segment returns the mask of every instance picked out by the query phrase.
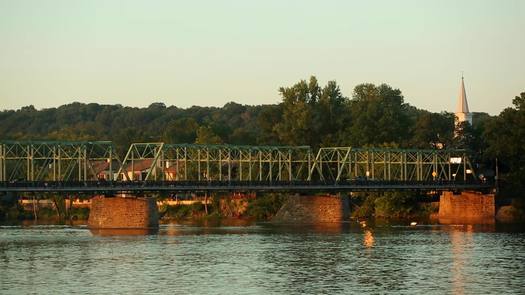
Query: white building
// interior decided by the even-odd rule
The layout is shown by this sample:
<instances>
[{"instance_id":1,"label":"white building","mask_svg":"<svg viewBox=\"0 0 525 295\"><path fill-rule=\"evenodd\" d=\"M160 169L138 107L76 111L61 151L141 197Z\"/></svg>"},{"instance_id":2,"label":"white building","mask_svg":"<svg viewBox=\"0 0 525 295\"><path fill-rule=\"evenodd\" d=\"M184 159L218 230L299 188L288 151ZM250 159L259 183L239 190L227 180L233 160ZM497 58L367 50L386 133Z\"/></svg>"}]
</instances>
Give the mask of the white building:
<instances>
[{"instance_id":1,"label":"white building","mask_svg":"<svg viewBox=\"0 0 525 295\"><path fill-rule=\"evenodd\" d=\"M455 114L456 120L455 122L456 126L461 123L466 121L470 123L472 126L472 113L469 112L469 110L466 93L464 83L464 79L462 75L460 89L458 98L458 102L457 109Z\"/></svg>"}]
</instances>

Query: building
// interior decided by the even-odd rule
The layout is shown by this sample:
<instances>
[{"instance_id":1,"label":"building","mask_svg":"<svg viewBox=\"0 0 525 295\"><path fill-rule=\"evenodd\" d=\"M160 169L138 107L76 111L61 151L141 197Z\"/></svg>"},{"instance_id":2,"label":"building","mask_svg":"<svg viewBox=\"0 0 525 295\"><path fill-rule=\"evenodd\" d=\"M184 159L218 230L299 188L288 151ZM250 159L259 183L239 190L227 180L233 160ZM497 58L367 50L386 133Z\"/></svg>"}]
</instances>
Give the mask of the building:
<instances>
[{"instance_id":1,"label":"building","mask_svg":"<svg viewBox=\"0 0 525 295\"><path fill-rule=\"evenodd\" d=\"M112 161L111 166L109 160L105 160L107 161L95 161L91 163L90 164L90 168L98 180L111 180L116 179L117 175L117 172L119 163L115 160Z\"/></svg>"},{"instance_id":2,"label":"building","mask_svg":"<svg viewBox=\"0 0 525 295\"><path fill-rule=\"evenodd\" d=\"M458 98L458 102L457 109L455 115L455 125L457 126L463 122L467 122L472 125L472 113L470 113L468 105L467 99L464 82L464 78L462 75L460 89Z\"/></svg>"},{"instance_id":3,"label":"building","mask_svg":"<svg viewBox=\"0 0 525 295\"><path fill-rule=\"evenodd\" d=\"M180 180L177 175L177 173L183 173L184 171L185 164L183 161L179 161L178 165L170 161L163 162L166 168L158 166L163 163L159 160L157 161L158 165L154 165L154 159L138 159L124 165L120 176L122 180L136 180L140 181L145 180L150 170L152 174L149 179L151 180L155 179L155 172L157 175L159 180L163 180L170 181Z\"/></svg>"}]
</instances>

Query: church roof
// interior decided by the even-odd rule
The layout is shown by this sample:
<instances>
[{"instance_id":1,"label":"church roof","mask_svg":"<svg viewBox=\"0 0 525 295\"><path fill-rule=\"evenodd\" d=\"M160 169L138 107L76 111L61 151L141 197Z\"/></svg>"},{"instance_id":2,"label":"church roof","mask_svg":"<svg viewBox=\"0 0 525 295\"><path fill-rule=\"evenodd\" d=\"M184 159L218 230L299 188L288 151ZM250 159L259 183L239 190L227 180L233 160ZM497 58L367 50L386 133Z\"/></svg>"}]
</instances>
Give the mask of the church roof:
<instances>
[{"instance_id":1,"label":"church roof","mask_svg":"<svg viewBox=\"0 0 525 295\"><path fill-rule=\"evenodd\" d=\"M467 100L465 88L464 83L464 79L462 76L460 90L458 100L457 113L469 113L469 109Z\"/></svg>"}]
</instances>

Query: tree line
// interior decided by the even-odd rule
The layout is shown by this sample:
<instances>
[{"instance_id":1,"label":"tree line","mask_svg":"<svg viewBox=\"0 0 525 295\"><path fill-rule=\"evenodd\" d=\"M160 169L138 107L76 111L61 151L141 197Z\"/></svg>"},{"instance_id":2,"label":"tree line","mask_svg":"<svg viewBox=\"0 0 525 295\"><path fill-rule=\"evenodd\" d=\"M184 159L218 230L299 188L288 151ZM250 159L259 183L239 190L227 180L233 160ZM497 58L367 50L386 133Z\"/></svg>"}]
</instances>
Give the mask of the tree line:
<instances>
[{"instance_id":1,"label":"tree line","mask_svg":"<svg viewBox=\"0 0 525 295\"><path fill-rule=\"evenodd\" d=\"M415 148L459 148L468 149L477 163L485 170L494 170L496 158L503 179L507 184L507 194L525 196L525 92L514 98L513 105L496 116L491 116L485 113L474 113L473 125L454 126L454 113L446 112L437 113L416 108L405 102L401 91L386 84L376 85L368 83L357 85L354 89L351 97L344 96L338 84L333 80L322 86L314 76L278 90L283 100L278 104L250 106L230 102L221 107L192 107L184 109L159 103L154 103L145 108L128 107L120 105L85 104L76 102L58 107L39 110L30 105L17 110L5 110L0 112L0 139L27 140L111 140L122 157L130 143L158 141L173 143L219 143L257 145L309 145L315 148L325 146L360 146Z\"/></svg>"}]
</instances>

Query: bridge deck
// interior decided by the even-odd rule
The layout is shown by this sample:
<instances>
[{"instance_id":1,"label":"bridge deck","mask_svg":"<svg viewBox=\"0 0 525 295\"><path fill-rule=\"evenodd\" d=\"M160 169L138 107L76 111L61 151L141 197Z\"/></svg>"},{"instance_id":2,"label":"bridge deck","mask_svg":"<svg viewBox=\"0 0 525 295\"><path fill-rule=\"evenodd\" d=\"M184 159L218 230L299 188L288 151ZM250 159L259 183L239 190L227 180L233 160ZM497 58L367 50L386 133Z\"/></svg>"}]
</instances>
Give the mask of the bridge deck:
<instances>
[{"instance_id":1,"label":"bridge deck","mask_svg":"<svg viewBox=\"0 0 525 295\"><path fill-rule=\"evenodd\" d=\"M228 182L186 181L115 181L111 182L101 181L73 182L0 182L0 193L15 192L68 193L131 193L154 192L196 192L215 191L219 192L238 191L257 191L302 192L345 192L410 190L423 191L466 190L486 191L493 188L493 183L483 182L441 181L390 181L356 180L357 181L323 182L301 181L275 181L271 182L245 181Z\"/></svg>"}]
</instances>

